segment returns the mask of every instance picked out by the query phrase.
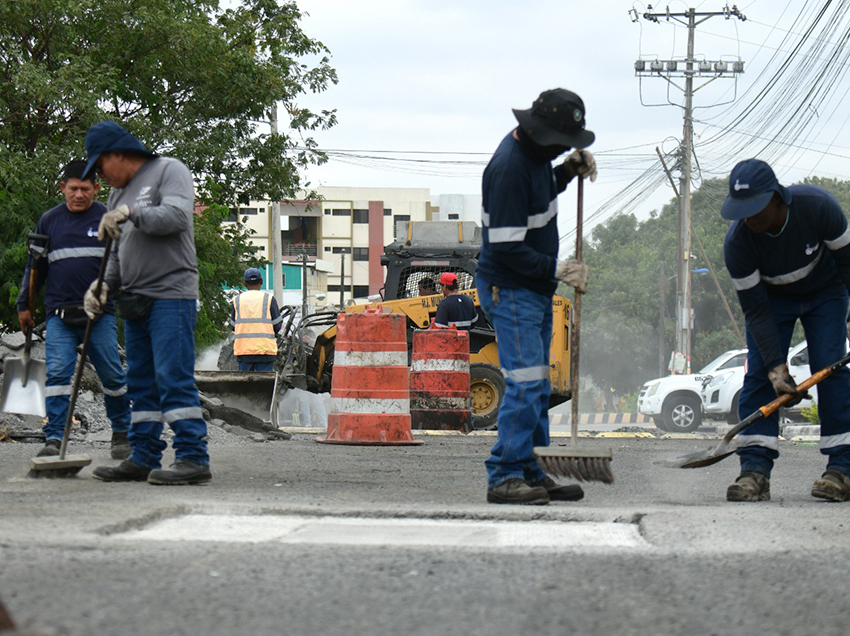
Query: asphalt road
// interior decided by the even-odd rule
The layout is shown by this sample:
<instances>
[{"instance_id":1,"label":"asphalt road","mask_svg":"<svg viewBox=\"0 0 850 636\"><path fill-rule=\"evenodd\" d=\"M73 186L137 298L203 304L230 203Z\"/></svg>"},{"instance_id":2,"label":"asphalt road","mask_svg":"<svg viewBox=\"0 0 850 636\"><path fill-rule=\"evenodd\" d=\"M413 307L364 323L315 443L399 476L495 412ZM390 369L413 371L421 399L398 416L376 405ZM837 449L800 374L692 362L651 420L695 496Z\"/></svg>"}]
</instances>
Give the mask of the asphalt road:
<instances>
[{"instance_id":1,"label":"asphalt road","mask_svg":"<svg viewBox=\"0 0 850 636\"><path fill-rule=\"evenodd\" d=\"M0 599L21 627L66 635L397 634L553 634L846 635L850 506L813 500L808 491L825 464L814 445L785 443L772 481L773 501L756 504L727 504L724 490L738 473L735 457L698 471L667 468L658 462L713 446L717 440L634 438L582 439L582 446L614 449L615 485L587 484L584 501L537 507L487 505L483 464L493 436L424 436L424 445L407 447L331 446L314 443L312 434L297 434L289 441L254 443L243 438L217 441L211 446L213 482L196 487L156 487L145 484L106 484L93 479L89 467L75 479L27 479L27 461L38 446L0 443ZM95 465L110 463L105 447L74 448L91 453Z\"/></svg>"}]
</instances>

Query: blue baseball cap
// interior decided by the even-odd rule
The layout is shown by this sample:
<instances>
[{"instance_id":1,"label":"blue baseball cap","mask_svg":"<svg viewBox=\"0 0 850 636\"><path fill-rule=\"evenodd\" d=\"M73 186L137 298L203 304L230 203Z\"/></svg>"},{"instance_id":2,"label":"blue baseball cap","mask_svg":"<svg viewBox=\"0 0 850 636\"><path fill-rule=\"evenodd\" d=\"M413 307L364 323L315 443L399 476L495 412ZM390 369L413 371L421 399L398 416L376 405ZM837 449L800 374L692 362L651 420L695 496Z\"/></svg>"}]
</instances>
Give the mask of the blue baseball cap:
<instances>
[{"instance_id":1,"label":"blue baseball cap","mask_svg":"<svg viewBox=\"0 0 850 636\"><path fill-rule=\"evenodd\" d=\"M784 186L780 185L772 169L766 162L756 159L748 159L737 164L730 173L729 182L729 193L724 202L721 209L721 216L728 220L742 220L753 216L764 210L772 199L774 192L778 192L785 203L789 204L791 200L791 195Z\"/></svg>"},{"instance_id":2,"label":"blue baseball cap","mask_svg":"<svg viewBox=\"0 0 850 636\"><path fill-rule=\"evenodd\" d=\"M262 276L258 268L252 268L245 269L244 276L244 282L262 282Z\"/></svg>"},{"instance_id":3,"label":"blue baseball cap","mask_svg":"<svg viewBox=\"0 0 850 636\"><path fill-rule=\"evenodd\" d=\"M156 155L148 150L145 145L120 125L112 121L104 120L93 125L86 134L85 147L88 161L84 173L84 177L90 174L101 155L108 152L128 152L151 156Z\"/></svg>"}]
</instances>

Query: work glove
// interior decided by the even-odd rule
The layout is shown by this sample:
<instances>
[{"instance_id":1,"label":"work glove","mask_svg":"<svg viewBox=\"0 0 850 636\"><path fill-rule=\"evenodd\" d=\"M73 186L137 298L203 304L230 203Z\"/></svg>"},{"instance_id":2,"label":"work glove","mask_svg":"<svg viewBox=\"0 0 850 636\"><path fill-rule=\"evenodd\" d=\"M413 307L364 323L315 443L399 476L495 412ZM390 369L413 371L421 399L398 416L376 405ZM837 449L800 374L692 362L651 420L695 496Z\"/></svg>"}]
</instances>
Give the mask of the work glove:
<instances>
[{"instance_id":1,"label":"work glove","mask_svg":"<svg viewBox=\"0 0 850 636\"><path fill-rule=\"evenodd\" d=\"M96 320L99 315L103 312L103 307L107 301L109 291L109 287L106 282L102 282L99 297L95 295L95 289L97 285L97 281L93 281L84 296L84 311L91 320Z\"/></svg>"},{"instance_id":2,"label":"work glove","mask_svg":"<svg viewBox=\"0 0 850 636\"><path fill-rule=\"evenodd\" d=\"M580 293L585 293L587 289L588 277L588 269L586 264L574 259L569 260L558 260L556 266L556 278L561 281L573 287Z\"/></svg>"},{"instance_id":3,"label":"work glove","mask_svg":"<svg viewBox=\"0 0 850 636\"><path fill-rule=\"evenodd\" d=\"M107 234L116 242L121 234L120 224L127 220L130 215L130 210L127 205L122 205L105 213L101 220L98 231L98 239L102 241Z\"/></svg>"},{"instance_id":4,"label":"work glove","mask_svg":"<svg viewBox=\"0 0 850 636\"><path fill-rule=\"evenodd\" d=\"M782 364L769 371L768 377L778 398L786 393L795 397L785 404L786 408L796 405L804 399L811 399L811 396L806 391L799 391L793 378L791 376L787 364Z\"/></svg>"},{"instance_id":5,"label":"work glove","mask_svg":"<svg viewBox=\"0 0 850 636\"><path fill-rule=\"evenodd\" d=\"M592 154L586 150L574 150L565 160L563 164L570 178L577 176L581 178L588 178L591 182L595 182L597 175L596 161Z\"/></svg>"}]
</instances>

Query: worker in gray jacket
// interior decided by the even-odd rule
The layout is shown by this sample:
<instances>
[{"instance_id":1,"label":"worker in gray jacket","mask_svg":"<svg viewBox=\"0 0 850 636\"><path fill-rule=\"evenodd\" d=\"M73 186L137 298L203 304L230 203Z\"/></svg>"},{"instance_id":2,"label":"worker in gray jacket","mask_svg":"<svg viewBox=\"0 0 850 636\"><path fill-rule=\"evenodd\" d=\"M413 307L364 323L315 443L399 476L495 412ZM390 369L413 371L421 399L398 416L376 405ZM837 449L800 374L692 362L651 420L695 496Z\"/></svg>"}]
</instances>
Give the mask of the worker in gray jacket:
<instances>
[{"instance_id":1,"label":"worker in gray jacket","mask_svg":"<svg viewBox=\"0 0 850 636\"><path fill-rule=\"evenodd\" d=\"M101 121L89 129L85 142L88 159L87 172L94 170L114 188L107 200L107 211L100 222L99 237L110 236L116 244L110 255L105 280L100 296L95 296L95 282L85 295L85 309L91 317L100 313L109 293L114 295L124 321L128 390L133 409L129 439L132 449L131 457L115 467L97 467L92 474L103 481L146 481L158 485L196 484L211 480L206 438L207 433L194 380L194 340L198 295L198 271L193 232L194 187L191 172L178 160L150 153L142 143L116 122ZM174 430L175 462L169 471L161 468L162 454L167 445L161 438L164 422Z\"/></svg>"}]
</instances>

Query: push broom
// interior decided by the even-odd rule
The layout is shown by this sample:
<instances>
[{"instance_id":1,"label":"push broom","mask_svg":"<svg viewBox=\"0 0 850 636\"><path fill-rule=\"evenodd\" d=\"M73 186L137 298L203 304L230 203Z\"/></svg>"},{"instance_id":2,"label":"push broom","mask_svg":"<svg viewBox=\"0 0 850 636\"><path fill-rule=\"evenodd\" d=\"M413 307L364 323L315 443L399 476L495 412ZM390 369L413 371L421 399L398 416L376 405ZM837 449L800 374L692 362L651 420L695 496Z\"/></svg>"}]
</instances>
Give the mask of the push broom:
<instances>
[{"instance_id":1,"label":"push broom","mask_svg":"<svg viewBox=\"0 0 850 636\"><path fill-rule=\"evenodd\" d=\"M88 318L80 355L80 359L76 368L59 456L34 457L30 461L30 470L27 477L42 478L66 478L75 476L84 467L92 463L92 457L83 454L75 455L66 455L67 445L70 438L74 410L80 383L85 364L92 330L96 320ZM99 298L112 245L112 238L107 236L105 243L104 256L101 262L95 289L95 297Z\"/></svg>"},{"instance_id":2,"label":"push broom","mask_svg":"<svg viewBox=\"0 0 850 636\"><path fill-rule=\"evenodd\" d=\"M578 481L597 481L608 484L613 483L614 479L611 468L612 450L598 451L578 447L578 429L579 415L578 404L579 388L578 384L581 292L576 288L573 306L573 326L571 334L571 352L570 373L571 395L571 445L559 447L534 447L533 453L541 469L552 476L573 478ZM575 259L581 262L583 239L583 178L579 177L578 184L576 247Z\"/></svg>"}]
</instances>

